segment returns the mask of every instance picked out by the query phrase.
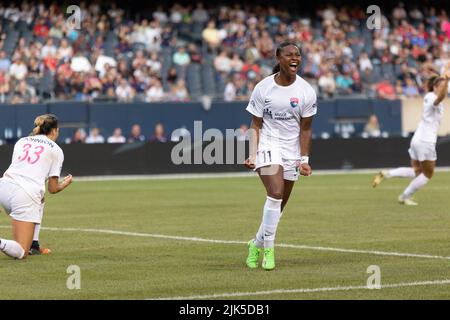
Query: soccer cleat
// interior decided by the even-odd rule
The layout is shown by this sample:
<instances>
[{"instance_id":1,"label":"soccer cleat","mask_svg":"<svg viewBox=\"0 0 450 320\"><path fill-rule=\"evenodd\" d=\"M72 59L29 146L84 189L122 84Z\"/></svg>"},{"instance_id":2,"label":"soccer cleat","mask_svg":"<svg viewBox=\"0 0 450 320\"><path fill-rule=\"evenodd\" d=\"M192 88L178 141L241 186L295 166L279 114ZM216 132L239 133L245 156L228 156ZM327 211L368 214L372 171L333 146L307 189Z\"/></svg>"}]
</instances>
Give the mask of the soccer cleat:
<instances>
[{"instance_id":1,"label":"soccer cleat","mask_svg":"<svg viewBox=\"0 0 450 320\"><path fill-rule=\"evenodd\" d=\"M47 248L33 247L29 250L29 255L46 255L51 254L51 250Z\"/></svg>"},{"instance_id":2,"label":"soccer cleat","mask_svg":"<svg viewBox=\"0 0 450 320\"><path fill-rule=\"evenodd\" d=\"M266 248L268 249L264 249L264 254L263 259L262 268L268 271L273 270L275 267L275 261L274 248Z\"/></svg>"},{"instance_id":3,"label":"soccer cleat","mask_svg":"<svg viewBox=\"0 0 450 320\"><path fill-rule=\"evenodd\" d=\"M403 195L400 195L398 198L399 203L404 205L411 206L417 206L418 204L418 203L409 198L403 198Z\"/></svg>"},{"instance_id":4,"label":"soccer cleat","mask_svg":"<svg viewBox=\"0 0 450 320\"><path fill-rule=\"evenodd\" d=\"M383 171L381 171L377 173L374 178L372 184L373 188L377 187L385 178L385 172Z\"/></svg>"},{"instance_id":5,"label":"soccer cleat","mask_svg":"<svg viewBox=\"0 0 450 320\"><path fill-rule=\"evenodd\" d=\"M248 256L246 262L247 266L252 269L254 269L258 267L258 262L260 254L262 250L263 249L257 248L252 239L248 243Z\"/></svg>"}]
</instances>

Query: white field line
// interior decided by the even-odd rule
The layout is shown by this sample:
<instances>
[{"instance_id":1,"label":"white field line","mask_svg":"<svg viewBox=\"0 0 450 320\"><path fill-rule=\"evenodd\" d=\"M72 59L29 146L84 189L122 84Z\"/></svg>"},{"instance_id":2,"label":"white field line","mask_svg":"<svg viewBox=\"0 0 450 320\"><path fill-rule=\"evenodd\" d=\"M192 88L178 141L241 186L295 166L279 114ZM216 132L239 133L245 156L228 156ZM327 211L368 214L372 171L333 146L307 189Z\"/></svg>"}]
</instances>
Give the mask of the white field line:
<instances>
[{"instance_id":1,"label":"white field line","mask_svg":"<svg viewBox=\"0 0 450 320\"><path fill-rule=\"evenodd\" d=\"M168 235L146 233L142 233L122 231L102 229L71 228L42 227L42 230L52 231L75 232L100 233L127 236L167 239L181 241L202 242L224 244L235 244L244 245L248 243L246 241L230 240L222 240L193 237L174 236ZM290 244L285 244L281 243L276 245L277 247L321 251L325 251L347 253L353 253L386 256L392 256L412 258L436 259L450 260L450 257L444 256L425 254L394 252L371 250L350 249L342 248L328 247ZM11 228L8 226L0 226L0 228Z\"/></svg>"},{"instance_id":2,"label":"white field line","mask_svg":"<svg viewBox=\"0 0 450 320\"><path fill-rule=\"evenodd\" d=\"M264 291L248 292L240 292L224 293L205 295L184 296L172 297L166 297L150 298L146 300L183 300L206 299L225 298L268 295L279 294L306 293L329 292L357 290L372 290L376 293L377 289L370 288L367 286L339 286L337 287L311 288L289 289L281 289ZM380 289L410 287L418 286L441 285L445 285L450 284L450 280L446 279L444 280L422 281L380 285Z\"/></svg>"},{"instance_id":3,"label":"white field line","mask_svg":"<svg viewBox=\"0 0 450 320\"><path fill-rule=\"evenodd\" d=\"M218 178L228 178L251 177L258 177L255 173L251 171L235 172L213 173L193 173L171 174L140 175L121 175L99 176L92 176L74 177L74 181L113 181L136 180L162 180L185 179L195 179ZM339 175L362 174L376 174L381 169L356 169L348 170L342 169L340 170L314 170L312 175ZM437 167L436 172L450 172L450 167Z\"/></svg>"}]
</instances>

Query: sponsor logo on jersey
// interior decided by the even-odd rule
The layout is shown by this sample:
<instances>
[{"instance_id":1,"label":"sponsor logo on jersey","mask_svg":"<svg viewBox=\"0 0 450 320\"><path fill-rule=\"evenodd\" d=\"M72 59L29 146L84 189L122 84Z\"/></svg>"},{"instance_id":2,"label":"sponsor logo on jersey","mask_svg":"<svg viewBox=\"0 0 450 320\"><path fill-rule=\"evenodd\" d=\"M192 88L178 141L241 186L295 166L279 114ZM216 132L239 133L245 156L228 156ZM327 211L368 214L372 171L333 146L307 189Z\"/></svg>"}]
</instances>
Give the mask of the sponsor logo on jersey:
<instances>
[{"instance_id":1,"label":"sponsor logo on jersey","mask_svg":"<svg viewBox=\"0 0 450 320\"><path fill-rule=\"evenodd\" d=\"M295 97L291 97L293 98L290 98L290 104L292 108L293 108L297 107L299 103L299 99Z\"/></svg>"},{"instance_id":2,"label":"sponsor logo on jersey","mask_svg":"<svg viewBox=\"0 0 450 320\"><path fill-rule=\"evenodd\" d=\"M268 108L265 108L263 111L263 118L268 118L273 119L272 111Z\"/></svg>"}]
</instances>

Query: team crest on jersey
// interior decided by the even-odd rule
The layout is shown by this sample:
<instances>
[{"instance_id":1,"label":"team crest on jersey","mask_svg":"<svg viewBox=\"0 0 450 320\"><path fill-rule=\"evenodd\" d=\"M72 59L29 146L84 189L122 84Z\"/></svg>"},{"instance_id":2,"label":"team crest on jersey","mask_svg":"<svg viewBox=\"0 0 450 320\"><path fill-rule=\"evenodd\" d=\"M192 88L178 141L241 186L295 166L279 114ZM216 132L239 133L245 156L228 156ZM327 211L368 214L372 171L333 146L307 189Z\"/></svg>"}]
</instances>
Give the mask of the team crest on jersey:
<instances>
[{"instance_id":1,"label":"team crest on jersey","mask_svg":"<svg viewBox=\"0 0 450 320\"><path fill-rule=\"evenodd\" d=\"M292 98L290 98L290 104L292 108L293 108L297 107L299 103L299 99L294 97Z\"/></svg>"}]
</instances>

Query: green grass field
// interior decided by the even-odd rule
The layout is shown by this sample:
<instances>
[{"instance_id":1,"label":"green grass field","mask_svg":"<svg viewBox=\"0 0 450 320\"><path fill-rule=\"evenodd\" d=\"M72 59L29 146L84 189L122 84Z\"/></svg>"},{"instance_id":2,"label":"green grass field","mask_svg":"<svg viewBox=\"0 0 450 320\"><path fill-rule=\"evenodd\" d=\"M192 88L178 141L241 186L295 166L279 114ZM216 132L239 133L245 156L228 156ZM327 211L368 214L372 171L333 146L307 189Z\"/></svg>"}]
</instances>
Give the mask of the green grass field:
<instances>
[{"instance_id":1,"label":"green grass field","mask_svg":"<svg viewBox=\"0 0 450 320\"><path fill-rule=\"evenodd\" d=\"M71 187L59 195L48 197L42 226L53 228L72 228L76 230L43 229L40 242L54 251L51 256L32 256L23 261L16 261L0 254L0 290L3 299L135 299L207 296L218 294L282 290L277 293L243 296L219 296L223 299L450 299L450 284L407 285L416 282L450 279L450 259L413 257L317 250L313 248L277 247L277 267L274 271L248 270L245 265L246 244L196 241L192 239L163 237L169 236L246 242L253 237L260 223L262 206L265 200L264 190L258 178L232 178L88 182L75 181ZM405 207L396 203L398 197L408 180L389 180L376 189L370 187L372 175L320 175L301 179L295 187L278 229L277 243L299 245L444 256L450 256L450 173L437 173L429 185L417 195L419 207ZM381 270L381 284L402 284L398 287L375 290L363 289L289 293L284 290L365 286L370 275L366 271L369 265L378 265ZM75 264L81 268L81 290L70 290L66 288L67 267ZM0 217L0 236L10 238L9 218L3 213ZM119 234L75 229L97 229L130 232Z\"/></svg>"}]
</instances>

